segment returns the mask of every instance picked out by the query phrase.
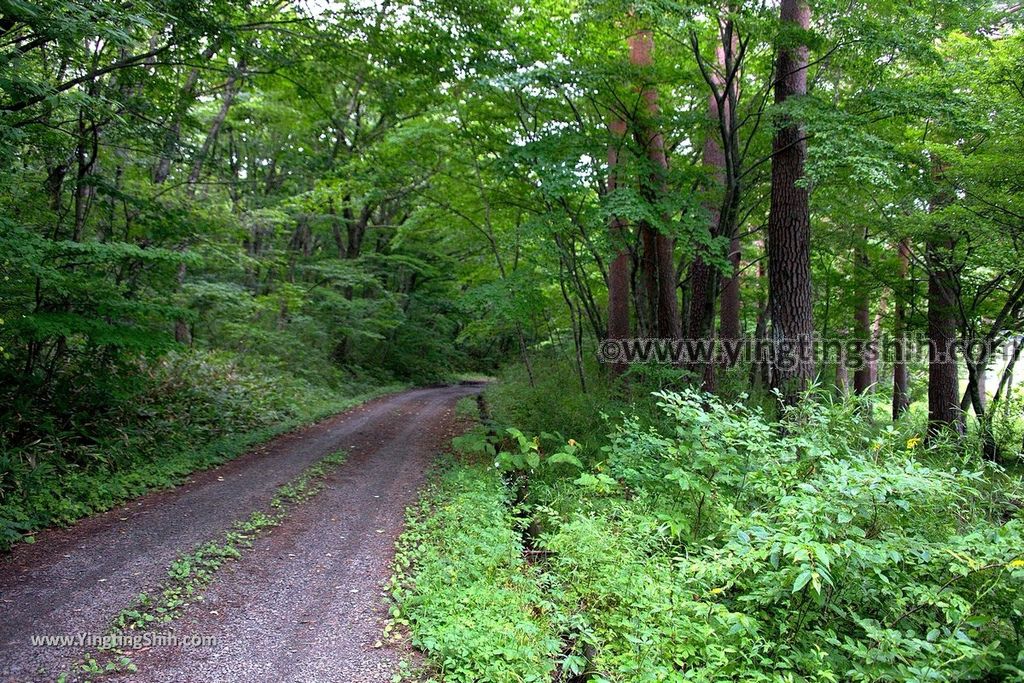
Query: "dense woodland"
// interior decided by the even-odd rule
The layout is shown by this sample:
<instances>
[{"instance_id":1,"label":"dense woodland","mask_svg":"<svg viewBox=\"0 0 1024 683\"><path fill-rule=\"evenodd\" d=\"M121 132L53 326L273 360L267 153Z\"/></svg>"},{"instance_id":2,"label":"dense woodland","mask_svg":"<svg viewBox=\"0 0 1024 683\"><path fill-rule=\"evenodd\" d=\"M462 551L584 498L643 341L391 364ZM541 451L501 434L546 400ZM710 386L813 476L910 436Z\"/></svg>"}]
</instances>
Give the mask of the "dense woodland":
<instances>
[{"instance_id":1,"label":"dense woodland","mask_svg":"<svg viewBox=\"0 0 1024 683\"><path fill-rule=\"evenodd\" d=\"M1024 681L1024 523L1019 463L1024 442L1024 394L1018 385L1024 336L1024 16L1019 4L987 0L698 2L396 0L317 2L3 0L0 14L0 545L9 546L230 458L250 445L391 386L452 381L466 373L496 375L479 421L410 518L392 611L443 681ZM598 363L604 342L649 339L766 340L764 358L704 362ZM841 341L807 356L794 350L814 339Z\"/></svg>"}]
</instances>

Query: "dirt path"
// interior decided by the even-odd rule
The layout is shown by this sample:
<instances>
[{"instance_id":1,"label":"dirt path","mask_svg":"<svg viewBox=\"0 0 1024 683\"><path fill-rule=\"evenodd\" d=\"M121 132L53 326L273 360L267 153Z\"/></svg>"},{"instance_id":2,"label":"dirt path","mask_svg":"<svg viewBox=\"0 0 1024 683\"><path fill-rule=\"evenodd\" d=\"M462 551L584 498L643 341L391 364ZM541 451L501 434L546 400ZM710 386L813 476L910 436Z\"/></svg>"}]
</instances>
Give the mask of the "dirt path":
<instances>
[{"instance_id":1,"label":"dirt path","mask_svg":"<svg viewBox=\"0 0 1024 683\"><path fill-rule=\"evenodd\" d=\"M343 448L350 454L346 463L327 480L325 490L290 514L284 523L256 542L256 548L221 569L204 602L191 607L173 626L176 635L214 636L219 644L206 648L154 648L130 654L140 669L132 681L335 681L353 683L388 681L398 654L374 646L384 619L381 589L389 574L394 540L400 531L406 506L411 503L433 457L454 431L453 407L458 398L479 392L479 385L415 390L379 399L274 441L215 470L197 474L183 487L149 496L64 530L41 533L34 545L20 545L0 567L0 681L50 680L82 653L80 648L32 647L30 636L105 632L112 618L141 592L157 587L173 558L218 535L233 523L268 505L274 491L319 458Z\"/></svg>"}]
</instances>

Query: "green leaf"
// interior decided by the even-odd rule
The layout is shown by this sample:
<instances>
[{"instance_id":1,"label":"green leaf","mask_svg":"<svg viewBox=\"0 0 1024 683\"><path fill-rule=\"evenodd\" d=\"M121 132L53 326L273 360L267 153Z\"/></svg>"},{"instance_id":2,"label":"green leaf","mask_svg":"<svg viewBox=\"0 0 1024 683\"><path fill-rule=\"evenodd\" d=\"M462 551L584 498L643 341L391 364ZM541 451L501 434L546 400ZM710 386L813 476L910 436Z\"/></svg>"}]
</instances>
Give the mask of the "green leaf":
<instances>
[{"instance_id":1,"label":"green leaf","mask_svg":"<svg viewBox=\"0 0 1024 683\"><path fill-rule=\"evenodd\" d=\"M803 589L812 579L813 573L810 569L806 569L799 573L794 581L791 592L796 593Z\"/></svg>"}]
</instances>

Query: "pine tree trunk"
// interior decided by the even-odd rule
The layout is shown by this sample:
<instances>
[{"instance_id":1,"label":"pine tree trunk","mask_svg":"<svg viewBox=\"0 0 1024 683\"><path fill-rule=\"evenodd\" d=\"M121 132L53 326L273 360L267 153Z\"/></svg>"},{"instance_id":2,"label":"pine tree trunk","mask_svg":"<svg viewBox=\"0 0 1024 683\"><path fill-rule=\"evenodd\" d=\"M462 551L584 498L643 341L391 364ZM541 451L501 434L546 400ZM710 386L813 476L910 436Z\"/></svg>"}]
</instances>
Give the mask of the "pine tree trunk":
<instances>
[{"instance_id":1,"label":"pine tree trunk","mask_svg":"<svg viewBox=\"0 0 1024 683\"><path fill-rule=\"evenodd\" d=\"M773 143L771 198L767 233L768 238L769 312L774 350L772 385L782 390L789 402L814 377L815 365L809 346L813 335L813 305L811 285L809 191L802 183L806 153L806 143L802 126L797 121L785 120L777 131ZM780 104L807 93L808 47L800 45L794 47L780 46L776 68L775 101ZM781 0L781 22L807 30L810 23L810 9L805 0Z\"/></svg>"}]
</instances>

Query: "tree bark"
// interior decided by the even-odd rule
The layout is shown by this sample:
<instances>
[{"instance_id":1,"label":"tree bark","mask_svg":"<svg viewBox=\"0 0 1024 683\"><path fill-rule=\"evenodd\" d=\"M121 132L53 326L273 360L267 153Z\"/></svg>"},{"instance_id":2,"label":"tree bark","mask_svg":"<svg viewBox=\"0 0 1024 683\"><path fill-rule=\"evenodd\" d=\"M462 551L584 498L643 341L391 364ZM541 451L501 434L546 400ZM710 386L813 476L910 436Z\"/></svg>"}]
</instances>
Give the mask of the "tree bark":
<instances>
[{"instance_id":1,"label":"tree bark","mask_svg":"<svg viewBox=\"0 0 1024 683\"><path fill-rule=\"evenodd\" d=\"M934 234L929 237L926 247L926 260L928 268L928 306L927 323L929 344L928 433L931 438L945 431L961 437L965 434L964 414L959 405L959 386L958 361L955 344L958 324L957 298L959 293L958 278L953 262L955 239L947 235ZM945 164L937 158L932 161L932 176L939 188L931 202L930 211L934 212L949 204L953 199L944 185ZM945 226L938 226L938 231L946 230Z\"/></svg>"},{"instance_id":2,"label":"tree bark","mask_svg":"<svg viewBox=\"0 0 1024 683\"><path fill-rule=\"evenodd\" d=\"M894 322L895 352L895 359L893 371L893 392L892 415L894 422L909 408L910 401L909 397L906 337L907 332L906 293L907 285L906 280L909 269L910 251L908 239L904 239L900 241L898 249L899 259L899 274L901 289L896 292L895 317Z\"/></svg>"},{"instance_id":3,"label":"tree bark","mask_svg":"<svg viewBox=\"0 0 1024 683\"><path fill-rule=\"evenodd\" d=\"M774 136L771 175L771 201L768 223L769 312L772 326L773 355L772 386L781 390L788 402L814 377L815 365L809 346L813 336L813 305L811 284L809 190L802 184L806 154L806 143L803 127L796 121L786 118ZM807 88L808 47L780 45L777 58L775 90L775 101L779 104L806 95ZM805 0L782 0L780 17L784 25L807 30L810 23L810 9Z\"/></svg>"},{"instance_id":4,"label":"tree bark","mask_svg":"<svg viewBox=\"0 0 1024 683\"><path fill-rule=\"evenodd\" d=\"M741 304L740 295L741 244L738 236L734 235L730 241L728 258L731 265L731 275L725 278L722 288L719 310L720 327L719 332L720 339L737 340L742 336L740 321ZM734 362L727 356L724 362L728 367Z\"/></svg>"},{"instance_id":5,"label":"tree bark","mask_svg":"<svg viewBox=\"0 0 1024 683\"><path fill-rule=\"evenodd\" d=\"M871 338L871 326L869 289L863 281L863 276L869 264L866 253L867 232L865 231L855 250L856 272L857 279L856 294L857 298L854 319L854 328L858 351L857 365L854 374L854 395L861 396L865 394L870 390L873 381L870 364L868 357L868 344Z\"/></svg>"},{"instance_id":6,"label":"tree bark","mask_svg":"<svg viewBox=\"0 0 1024 683\"><path fill-rule=\"evenodd\" d=\"M676 292L677 286L673 257L674 239L644 222L641 226L644 254L642 262L645 272L645 287L655 333L662 338L677 337L681 332L681 322ZM663 136L656 124L659 113L657 90L646 83L641 83L640 92L645 111L638 118L634 133L638 143L646 152L651 168L650 176L644 184L649 200L656 200L666 192L665 177L668 167ZM629 52L630 62L634 67L647 68L653 65L653 32L648 29L639 29L629 39Z\"/></svg>"},{"instance_id":7,"label":"tree bark","mask_svg":"<svg viewBox=\"0 0 1024 683\"><path fill-rule=\"evenodd\" d=\"M961 437L964 432L963 415L959 405L959 387L957 353L955 348L957 325L955 293L955 274L949 262L954 245L953 239L937 239L928 243L927 260L929 269L928 286L928 335L929 343L928 430L931 437L945 431L950 431Z\"/></svg>"}]
</instances>

